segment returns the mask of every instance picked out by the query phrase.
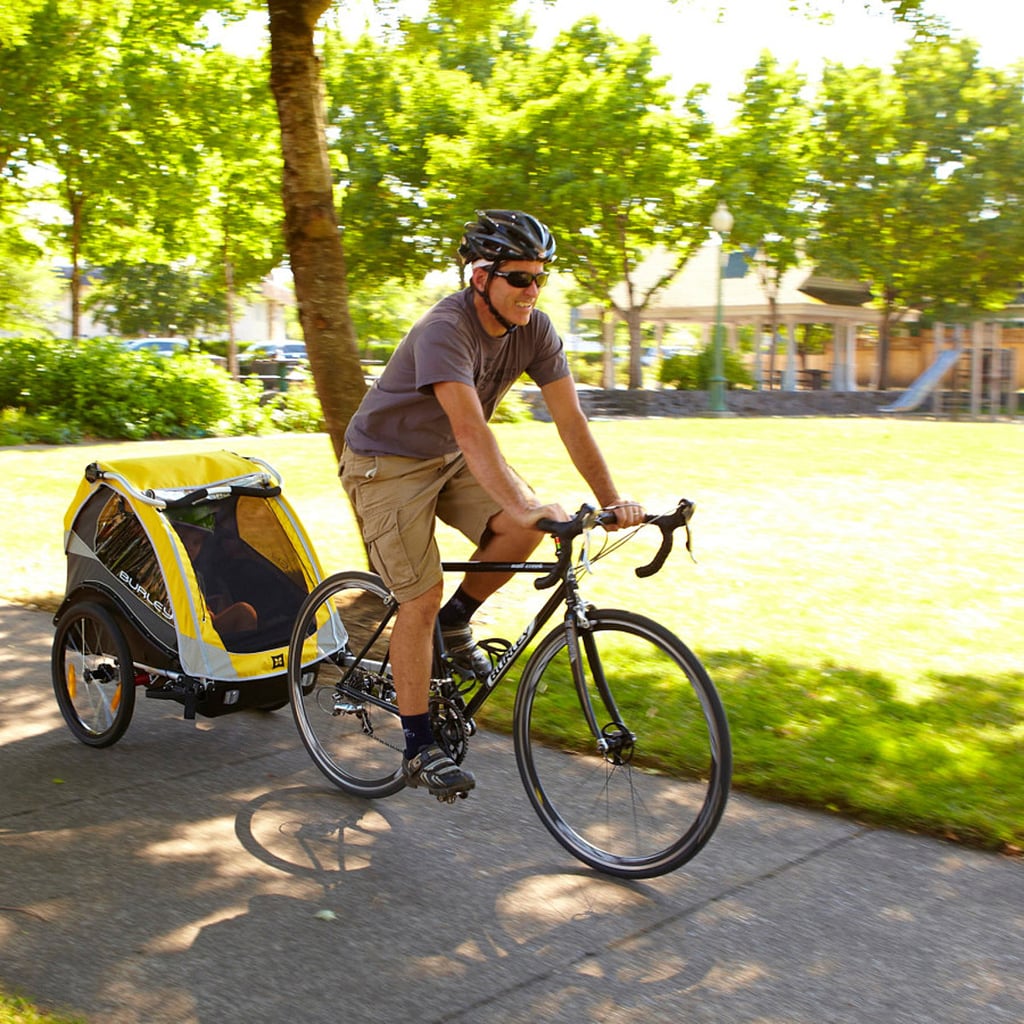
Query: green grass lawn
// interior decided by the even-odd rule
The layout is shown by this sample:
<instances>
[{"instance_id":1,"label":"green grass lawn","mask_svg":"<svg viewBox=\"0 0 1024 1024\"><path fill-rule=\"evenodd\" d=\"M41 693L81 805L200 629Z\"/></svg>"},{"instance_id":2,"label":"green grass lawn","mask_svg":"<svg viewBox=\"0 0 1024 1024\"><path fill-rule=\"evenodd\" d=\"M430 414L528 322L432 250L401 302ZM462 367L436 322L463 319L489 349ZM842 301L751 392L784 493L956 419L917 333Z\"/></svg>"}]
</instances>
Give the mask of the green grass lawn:
<instances>
[{"instance_id":1,"label":"green grass lawn","mask_svg":"<svg viewBox=\"0 0 1024 1024\"><path fill-rule=\"evenodd\" d=\"M84 1024L81 1018L77 1018L50 1015L39 1010L30 1002L24 998L11 996L0 991L0 1024Z\"/></svg>"},{"instance_id":2,"label":"green grass lawn","mask_svg":"<svg viewBox=\"0 0 1024 1024\"><path fill-rule=\"evenodd\" d=\"M867 419L684 419L598 422L593 426L622 489L654 509L672 506L681 495L696 500L694 565L680 548L659 576L642 582L631 571L654 551L646 532L595 566L585 591L596 604L632 608L665 622L705 660L729 713L735 751L735 786L748 792L829 809L867 821L948 836L985 847L1014 851L1024 847L1024 541L1020 532L1024 502L1024 426L1010 423L961 423ZM51 605L63 590L62 519L86 463L97 457L226 447L267 459L283 473L286 494L303 521L327 571L363 565L362 551L325 436L282 435L263 438L0 451L9 506L0 544L0 597ZM525 423L495 427L503 450L546 500L559 500L569 509L589 497L547 424ZM539 598L528 580L516 581L483 609L477 633L517 636ZM465 542L445 531L441 548L455 559L469 554ZM490 720L499 724L508 714L512 693L501 694Z\"/></svg>"}]
</instances>

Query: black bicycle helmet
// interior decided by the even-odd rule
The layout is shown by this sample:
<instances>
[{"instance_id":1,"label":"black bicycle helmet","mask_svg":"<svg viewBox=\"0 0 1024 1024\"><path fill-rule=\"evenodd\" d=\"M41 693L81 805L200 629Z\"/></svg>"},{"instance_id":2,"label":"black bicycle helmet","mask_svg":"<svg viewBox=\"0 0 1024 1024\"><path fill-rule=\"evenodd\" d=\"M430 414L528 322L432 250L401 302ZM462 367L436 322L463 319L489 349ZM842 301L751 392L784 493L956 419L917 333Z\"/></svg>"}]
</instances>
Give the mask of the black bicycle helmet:
<instances>
[{"instance_id":1,"label":"black bicycle helmet","mask_svg":"<svg viewBox=\"0 0 1024 1024\"><path fill-rule=\"evenodd\" d=\"M501 210L477 211L477 222L466 222L463 236L458 250L459 256L464 264L470 264L478 260L487 260L494 264L512 260L535 261L547 263L555 260L556 242L549 229L535 217L521 211Z\"/></svg>"}]
</instances>

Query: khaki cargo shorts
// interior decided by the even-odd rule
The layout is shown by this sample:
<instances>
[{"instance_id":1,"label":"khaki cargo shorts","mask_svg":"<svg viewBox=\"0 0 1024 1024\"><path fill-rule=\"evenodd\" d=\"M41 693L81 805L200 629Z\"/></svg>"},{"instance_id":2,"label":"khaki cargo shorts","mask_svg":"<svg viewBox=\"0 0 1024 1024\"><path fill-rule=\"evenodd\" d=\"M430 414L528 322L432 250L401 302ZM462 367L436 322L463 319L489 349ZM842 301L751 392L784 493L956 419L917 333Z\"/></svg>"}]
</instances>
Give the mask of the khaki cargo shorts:
<instances>
[{"instance_id":1,"label":"khaki cargo shorts","mask_svg":"<svg viewBox=\"0 0 1024 1024\"><path fill-rule=\"evenodd\" d=\"M344 448L338 471L344 488L352 504L372 566L401 603L420 596L442 579L440 554L435 539L435 519L439 519L461 532L476 545L481 541L490 520L501 508L483 489L469 471L461 453L425 460L396 456L364 456Z\"/></svg>"}]
</instances>

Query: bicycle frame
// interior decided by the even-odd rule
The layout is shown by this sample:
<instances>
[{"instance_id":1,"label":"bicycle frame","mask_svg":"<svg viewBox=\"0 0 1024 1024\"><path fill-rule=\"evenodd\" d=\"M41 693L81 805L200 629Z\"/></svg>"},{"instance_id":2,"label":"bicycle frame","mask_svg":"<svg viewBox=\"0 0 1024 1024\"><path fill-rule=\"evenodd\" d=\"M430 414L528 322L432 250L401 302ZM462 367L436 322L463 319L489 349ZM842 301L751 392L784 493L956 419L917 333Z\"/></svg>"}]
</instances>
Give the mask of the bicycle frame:
<instances>
[{"instance_id":1,"label":"bicycle frame","mask_svg":"<svg viewBox=\"0 0 1024 1024\"><path fill-rule=\"evenodd\" d=\"M564 603L566 608L565 621L569 636L570 661L581 706L595 738L601 747L607 749L608 743L597 721L587 690L579 659L577 624L585 617L575 569L571 564L560 569L560 578L553 591L519 636L498 658L490 675L482 681L465 705L465 715L473 718L504 679L529 644L552 618L557 608ZM556 562L522 562L510 563L467 561L442 561L442 571L446 573L473 573L548 574L560 568ZM592 669L596 666L595 683L609 713L618 726L622 726L614 701L609 691L595 651L585 640ZM396 605L384 618L362 651L358 652L353 659L354 664L365 664L363 657L396 613ZM442 667L444 651L440 625L435 623L435 668ZM387 702L363 694L362 698L387 707Z\"/></svg>"},{"instance_id":2,"label":"bicycle frame","mask_svg":"<svg viewBox=\"0 0 1024 1024\"><path fill-rule=\"evenodd\" d=\"M471 561L442 561L443 573L468 573L545 574L535 583L538 589L554 588L550 596L519 636L497 659L489 676L484 680L474 680L475 691L464 705L464 712L471 720L501 682L526 648L553 616L557 607L564 603L567 647L574 684L588 726L603 754L614 754L636 740L623 721L607 682L595 643L587 628L588 621L572 559L574 540L579 531L564 536L562 531L582 522L580 518L586 511L592 526L602 522L601 517L615 514L584 507L572 523L543 522L539 525L555 538L556 561L493 562ZM687 530L687 550L690 550L689 521L694 509L693 503L682 499L673 514L648 519L662 527L662 544L651 563L635 570L641 579L659 571L672 548L672 531L679 525ZM587 685L580 654L580 631L594 685L617 732L610 733L599 725ZM443 671L439 681L451 681L450 673L444 664L444 648L440 624L435 622L434 633L435 668ZM363 650L355 656L353 663L358 666L397 611L396 604L383 619ZM387 701L363 693L361 698L383 707L389 706Z\"/></svg>"}]
</instances>

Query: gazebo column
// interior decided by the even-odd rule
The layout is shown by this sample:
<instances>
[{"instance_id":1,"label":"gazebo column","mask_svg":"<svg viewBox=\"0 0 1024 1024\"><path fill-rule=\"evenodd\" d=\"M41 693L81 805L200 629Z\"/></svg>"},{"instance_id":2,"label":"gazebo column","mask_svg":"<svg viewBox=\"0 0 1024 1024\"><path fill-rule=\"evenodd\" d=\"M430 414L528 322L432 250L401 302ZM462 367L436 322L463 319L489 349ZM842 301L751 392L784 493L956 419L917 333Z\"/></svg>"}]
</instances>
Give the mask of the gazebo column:
<instances>
[{"instance_id":1,"label":"gazebo column","mask_svg":"<svg viewBox=\"0 0 1024 1024\"><path fill-rule=\"evenodd\" d=\"M854 322L845 324L846 344L846 371L844 375L844 390L848 392L854 392L858 391L857 380L857 344L858 324Z\"/></svg>"},{"instance_id":2,"label":"gazebo column","mask_svg":"<svg viewBox=\"0 0 1024 1024\"><path fill-rule=\"evenodd\" d=\"M829 368L831 380L831 390L836 391L843 391L843 380L840 374L840 349L843 326L842 324L833 324L833 357Z\"/></svg>"},{"instance_id":3,"label":"gazebo column","mask_svg":"<svg viewBox=\"0 0 1024 1024\"><path fill-rule=\"evenodd\" d=\"M838 392L845 390L845 364L844 360L846 339L845 334L845 324L835 321L832 325L832 341L833 339L831 366L831 391Z\"/></svg>"},{"instance_id":4,"label":"gazebo column","mask_svg":"<svg viewBox=\"0 0 1024 1024\"><path fill-rule=\"evenodd\" d=\"M608 316L603 320L603 346L602 369L602 387L607 390L614 390L616 386L615 379L614 348L615 331L616 323L614 317Z\"/></svg>"},{"instance_id":5,"label":"gazebo column","mask_svg":"<svg viewBox=\"0 0 1024 1024\"><path fill-rule=\"evenodd\" d=\"M786 363L782 379L782 391L796 391L796 372L797 368L796 349L796 322L790 319L785 320L786 342Z\"/></svg>"},{"instance_id":6,"label":"gazebo column","mask_svg":"<svg viewBox=\"0 0 1024 1024\"><path fill-rule=\"evenodd\" d=\"M754 326L753 355L753 363L752 372L755 389L759 391L764 389L764 376L762 347L763 335L763 324L757 322Z\"/></svg>"}]
</instances>

